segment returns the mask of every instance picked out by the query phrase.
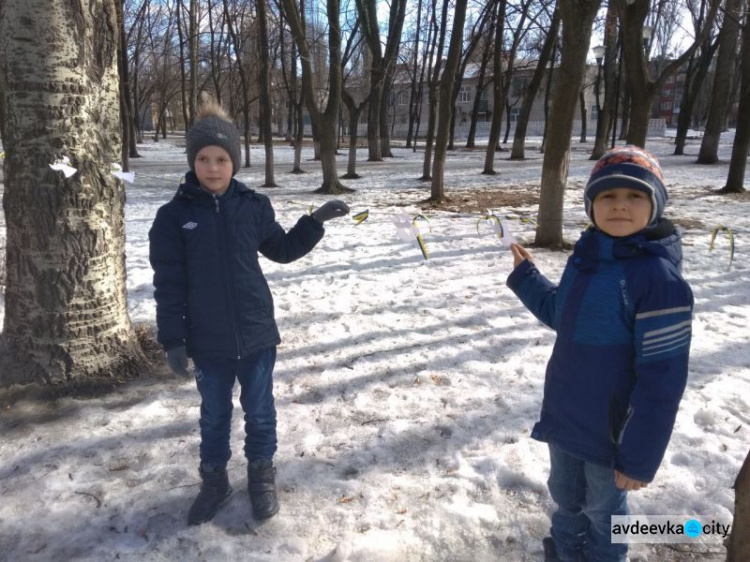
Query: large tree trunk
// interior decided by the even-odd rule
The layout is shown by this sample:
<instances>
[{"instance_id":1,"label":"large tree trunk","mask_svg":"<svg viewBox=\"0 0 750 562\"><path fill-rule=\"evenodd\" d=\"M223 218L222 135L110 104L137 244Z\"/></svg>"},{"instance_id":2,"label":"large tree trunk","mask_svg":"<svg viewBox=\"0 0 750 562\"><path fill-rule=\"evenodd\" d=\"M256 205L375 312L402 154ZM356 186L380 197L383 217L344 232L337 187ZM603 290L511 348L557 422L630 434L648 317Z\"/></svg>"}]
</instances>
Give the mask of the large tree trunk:
<instances>
[{"instance_id":1,"label":"large tree trunk","mask_svg":"<svg viewBox=\"0 0 750 562\"><path fill-rule=\"evenodd\" d=\"M361 179L356 170L357 156L358 126L364 103L358 104L345 88L342 88L342 98L348 110L349 116L349 134L350 138L349 143L347 173L341 178L346 179Z\"/></svg>"},{"instance_id":2,"label":"large tree trunk","mask_svg":"<svg viewBox=\"0 0 750 562\"><path fill-rule=\"evenodd\" d=\"M735 493L735 512L732 526L732 530L727 547L727 562L745 562L750 560L750 535L747 530L750 529L750 453L748 453L737 477L734 485Z\"/></svg>"},{"instance_id":3,"label":"large tree trunk","mask_svg":"<svg viewBox=\"0 0 750 562\"><path fill-rule=\"evenodd\" d=\"M423 174L420 181L431 181L432 160L437 116L437 110L438 96L435 88L431 87L428 94L429 103L428 108L428 125L425 137L425 152L423 162Z\"/></svg>"},{"instance_id":4,"label":"large tree trunk","mask_svg":"<svg viewBox=\"0 0 750 562\"><path fill-rule=\"evenodd\" d=\"M560 10L556 8L551 19L549 31L542 48L537 66L525 92L521 110L516 125L510 160L525 159L525 141L529 119L534 102L545 74L547 65L552 55L557 42L560 23Z\"/></svg>"},{"instance_id":5,"label":"large tree trunk","mask_svg":"<svg viewBox=\"0 0 750 562\"><path fill-rule=\"evenodd\" d=\"M719 37L719 49L715 67L713 88L707 121L705 127L697 162L703 164L714 164L718 162L718 150L720 137L725 124L735 69L735 65L737 54L737 43L739 35L739 20L741 16L743 0L726 0L725 11Z\"/></svg>"},{"instance_id":6,"label":"large tree trunk","mask_svg":"<svg viewBox=\"0 0 750 562\"><path fill-rule=\"evenodd\" d=\"M697 99L698 99L700 91L704 84L715 51L718 46L718 40L705 46L697 60L693 60L692 65L689 65L686 75L676 134L674 155L683 155L687 137L688 130L692 123L692 117Z\"/></svg>"},{"instance_id":7,"label":"large tree trunk","mask_svg":"<svg viewBox=\"0 0 750 562\"><path fill-rule=\"evenodd\" d=\"M388 119L393 78L393 71L386 71L386 84L383 91L381 102L380 133L381 155L384 157L393 157L390 141L391 135Z\"/></svg>"},{"instance_id":8,"label":"large tree trunk","mask_svg":"<svg viewBox=\"0 0 750 562\"><path fill-rule=\"evenodd\" d=\"M122 162L123 170L129 171L129 158L136 158L140 157L137 151L136 139L134 121L134 110L130 89L129 68L127 52L127 37L125 32L122 8L122 3L118 3L118 12L120 23L120 38L118 60L118 71L120 75L121 108L123 139L123 157Z\"/></svg>"},{"instance_id":9,"label":"large tree trunk","mask_svg":"<svg viewBox=\"0 0 750 562\"><path fill-rule=\"evenodd\" d=\"M584 93L583 88L579 93L580 116L581 118L581 129L579 142L583 143L587 142L587 112Z\"/></svg>"},{"instance_id":10,"label":"large tree trunk","mask_svg":"<svg viewBox=\"0 0 750 562\"><path fill-rule=\"evenodd\" d=\"M295 102L296 120L296 125L294 141L294 159L292 173L298 174L302 174L306 172L301 168L301 158L304 136L304 107L305 103L304 96L304 91L300 92L299 100Z\"/></svg>"},{"instance_id":11,"label":"large tree trunk","mask_svg":"<svg viewBox=\"0 0 750 562\"><path fill-rule=\"evenodd\" d=\"M428 125L425 140L425 150L423 164L423 174L420 181L431 181L431 175L433 148L434 139L436 127L438 95L437 90L439 83L439 78L442 68L442 56L447 26L448 0L444 0L442 9L441 22L439 28L436 28L436 34L433 39L437 39L437 49L433 52L434 42L431 46L428 68L432 68L432 72L428 81L428 97L429 101L428 114ZM435 63L432 67L433 53L435 57Z\"/></svg>"},{"instance_id":12,"label":"large tree trunk","mask_svg":"<svg viewBox=\"0 0 750 562\"><path fill-rule=\"evenodd\" d=\"M119 37L117 58L118 65L121 129L122 136L121 137L122 142L121 147L120 162L123 171L129 171L130 141L130 114L128 108L128 100L129 96L128 87L128 71L126 48L126 36L124 28L123 5L121 0L115 0L115 4L117 11Z\"/></svg>"},{"instance_id":13,"label":"large tree trunk","mask_svg":"<svg viewBox=\"0 0 750 562\"><path fill-rule=\"evenodd\" d=\"M4 115L2 135L6 153L4 205L7 233L7 276L3 338L0 354L0 385L36 382L81 384L99 377L116 378L137 373L145 364L127 312L125 258L124 185L110 174L110 164L118 159L120 144L119 90L117 64L118 27L115 0L51 3L46 0L0 3L0 60L15 62L0 65L0 114ZM66 154L79 172L68 179L49 168L49 164Z\"/></svg>"},{"instance_id":14,"label":"large tree trunk","mask_svg":"<svg viewBox=\"0 0 750 562\"><path fill-rule=\"evenodd\" d=\"M380 141L381 126L381 118L380 101L382 100L384 80L382 70L373 62L370 75L371 85L370 99L371 103L368 106L367 136L368 140L368 161L383 161L382 148Z\"/></svg>"},{"instance_id":15,"label":"large tree trunk","mask_svg":"<svg viewBox=\"0 0 750 562\"><path fill-rule=\"evenodd\" d=\"M274 162L272 120L273 114L272 110L270 74L266 0L256 0L257 4L258 36L258 44L260 59L259 66L260 128L263 136L265 157L265 181L262 187L277 187L274 176Z\"/></svg>"},{"instance_id":16,"label":"large tree trunk","mask_svg":"<svg viewBox=\"0 0 750 562\"><path fill-rule=\"evenodd\" d=\"M564 190L567 179L570 152L571 136L576 106L576 97L569 94L580 91L585 73L586 57L588 53L593 20L599 8L601 0L559 0L563 28L561 70L555 90L552 105L552 117L549 128L547 144L544 156L542 171L540 201L535 243L540 246L560 248L564 245L562 227Z\"/></svg>"},{"instance_id":17,"label":"large tree trunk","mask_svg":"<svg viewBox=\"0 0 750 562\"><path fill-rule=\"evenodd\" d=\"M430 202L440 203L445 199L444 186L444 172L448 141L450 130L451 115L454 109L451 103L452 94L460 59L463 40L463 30L467 7L467 0L456 0L452 31L447 60L440 84L440 92L438 128L435 144L435 155L433 167Z\"/></svg>"},{"instance_id":18,"label":"large tree trunk","mask_svg":"<svg viewBox=\"0 0 750 562\"><path fill-rule=\"evenodd\" d=\"M543 104L544 118L544 128L540 152L543 153L545 152L549 129L549 125L550 121L549 117L551 101L551 95L553 87L553 79L555 72L555 67L556 53L558 49L558 42L555 42L550 60L550 68L547 77L546 87Z\"/></svg>"},{"instance_id":19,"label":"large tree trunk","mask_svg":"<svg viewBox=\"0 0 750 562\"><path fill-rule=\"evenodd\" d=\"M748 154L750 147L750 121L747 117L750 113L750 18L746 18L743 33L742 50L740 100L738 114L743 117L738 120L727 181L723 191L729 193L737 193L745 191L744 184Z\"/></svg>"}]
</instances>

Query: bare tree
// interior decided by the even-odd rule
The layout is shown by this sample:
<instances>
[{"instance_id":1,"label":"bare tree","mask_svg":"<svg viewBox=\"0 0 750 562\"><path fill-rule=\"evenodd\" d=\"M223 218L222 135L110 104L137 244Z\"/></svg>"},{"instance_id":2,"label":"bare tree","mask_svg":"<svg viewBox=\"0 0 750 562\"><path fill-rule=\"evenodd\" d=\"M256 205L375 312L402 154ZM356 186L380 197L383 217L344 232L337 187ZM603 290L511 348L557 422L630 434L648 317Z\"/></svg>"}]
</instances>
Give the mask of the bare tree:
<instances>
[{"instance_id":1,"label":"bare tree","mask_svg":"<svg viewBox=\"0 0 750 562\"><path fill-rule=\"evenodd\" d=\"M617 53L619 49L617 17L614 3L610 1L605 18L604 41L605 52L602 65L604 78L603 83L605 92L603 102L599 107L595 140L590 159L597 160L606 152L608 143L615 118L616 92ZM598 67L597 72L601 72Z\"/></svg>"},{"instance_id":2,"label":"bare tree","mask_svg":"<svg viewBox=\"0 0 750 562\"><path fill-rule=\"evenodd\" d=\"M725 127L731 94L732 85L735 75L735 62L737 58L740 23L744 0L726 0L720 32L718 54L715 65L713 88L709 110L697 162L703 164L714 164L718 162L718 150L721 133Z\"/></svg>"},{"instance_id":3,"label":"bare tree","mask_svg":"<svg viewBox=\"0 0 750 562\"><path fill-rule=\"evenodd\" d=\"M258 25L258 47L260 56L259 67L260 121L260 128L263 138L265 153L265 181L262 187L277 187L274 177L274 161L272 127L272 119L273 109L271 99L271 94L268 33L266 0L256 0Z\"/></svg>"},{"instance_id":4,"label":"bare tree","mask_svg":"<svg viewBox=\"0 0 750 562\"><path fill-rule=\"evenodd\" d=\"M245 158L245 167L251 167L250 136L251 138L250 123L250 106L251 102L249 78L247 74L246 68L243 63L245 50L244 47L245 41L241 39L240 35L241 23L239 26L237 21L240 17L236 10L230 10L229 0L223 0L225 17L229 34L232 40L233 48L233 54L235 59L239 77L242 100L241 110L243 115L243 123Z\"/></svg>"},{"instance_id":5,"label":"bare tree","mask_svg":"<svg viewBox=\"0 0 750 562\"><path fill-rule=\"evenodd\" d=\"M484 100L482 99L487 86L486 79L487 68L490 60L493 56L494 41L492 39L495 35L496 18L491 16L486 38L482 41L483 47L475 89L474 100L471 113L469 131L467 137L466 148L474 148L478 118ZM494 14L494 11L489 12Z\"/></svg>"},{"instance_id":6,"label":"bare tree","mask_svg":"<svg viewBox=\"0 0 750 562\"><path fill-rule=\"evenodd\" d=\"M493 108L488 145L486 150L483 174L494 175L494 157L499 139L503 104L503 75L502 71L503 49L503 38L505 27L505 17L507 5L507 0L499 0L495 13L495 29L493 59Z\"/></svg>"},{"instance_id":7,"label":"bare tree","mask_svg":"<svg viewBox=\"0 0 750 562\"><path fill-rule=\"evenodd\" d=\"M529 11L533 3L531 0L522 0L516 9L513 18L508 18L508 21L516 24L512 29L512 36L509 49L506 54L498 53L499 45L495 42L495 56L500 55L506 62L506 67L499 78L495 77L495 82L500 88L500 93L493 89L493 115L483 174L494 174L494 163L495 153L499 148L499 143L502 124L503 111L506 107L510 93L515 66L516 55L523 39L528 31L527 21L529 16ZM498 64L496 61L493 65L493 70L497 71ZM499 66L502 72L502 61ZM502 27L499 23L498 32ZM497 120L494 118L497 113ZM505 7L500 9L504 11Z\"/></svg>"},{"instance_id":8,"label":"bare tree","mask_svg":"<svg viewBox=\"0 0 750 562\"><path fill-rule=\"evenodd\" d=\"M561 13L563 31L562 36L562 56L559 74L552 104L552 111L542 169L540 200L535 243L540 246L561 248L564 243L562 230L563 200L565 186L567 179L570 154L571 136L576 105L576 97L570 93L579 91L584 78L586 61L589 48L593 20L599 8L601 0L560 0L559 6Z\"/></svg>"},{"instance_id":9,"label":"bare tree","mask_svg":"<svg viewBox=\"0 0 750 562\"><path fill-rule=\"evenodd\" d=\"M121 136L122 140L120 162L124 171L129 171L131 120L129 105L129 92L128 69L126 50L123 0L116 0L115 5L117 12L118 33L119 31L117 57L118 71L119 97Z\"/></svg>"},{"instance_id":10,"label":"bare tree","mask_svg":"<svg viewBox=\"0 0 750 562\"><path fill-rule=\"evenodd\" d=\"M463 30L467 8L467 0L456 0L451 37L446 63L440 83L440 93L438 127L435 143L435 155L433 166L430 201L437 204L442 203L445 197L444 182L444 172L447 148L450 131L451 114L454 110L452 99L453 85L455 81L460 59L463 40ZM447 8L447 1L444 7Z\"/></svg>"},{"instance_id":11,"label":"bare tree","mask_svg":"<svg viewBox=\"0 0 750 562\"><path fill-rule=\"evenodd\" d=\"M675 139L674 155L683 155L689 129L692 124L696 103L700 96L701 90L705 89L706 79L718 45L718 39L712 41L708 38L701 48L697 57L693 57L689 60L686 72L682 98Z\"/></svg>"},{"instance_id":12,"label":"bare tree","mask_svg":"<svg viewBox=\"0 0 750 562\"><path fill-rule=\"evenodd\" d=\"M342 86L342 99L349 113L349 144L347 172L342 178L347 179L361 179L356 170L357 161L358 127L362 112L369 102L372 90L363 98L363 88L350 92L347 86L346 77ZM351 60L357 56L356 52L361 51L360 47L362 40L362 36L359 32L360 19L358 15L347 40L341 62L342 72L346 75L344 70ZM361 75L354 77L361 80ZM363 85L359 82L359 86Z\"/></svg>"},{"instance_id":13,"label":"bare tree","mask_svg":"<svg viewBox=\"0 0 750 562\"><path fill-rule=\"evenodd\" d=\"M561 18L559 8L555 7L547 34L540 53L534 73L526 89L516 127L510 159L525 159L525 140L529 119L534 101L537 95L546 72L546 68L551 58L558 39Z\"/></svg>"},{"instance_id":14,"label":"bare tree","mask_svg":"<svg viewBox=\"0 0 750 562\"><path fill-rule=\"evenodd\" d=\"M750 113L750 16L746 16L743 31L741 58L741 80L739 109L738 114L745 117L738 120L732 152L727 181L723 191L727 193L737 193L745 191L744 184L748 154L750 147L750 121L747 117ZM745 510L746 516L745 521L747 526L748 501L748 475L746 470L745 485ZM750 554L750 548L746 542L744 551L746 555ZM741 560L740 556L736 560Z\"/></svg>"},{"instance_id":15,"label":"bare tree","mask_svg":"<svg viewBox=\"0 0 750 562\"><path fill-rule=\"evenodd\" d=\"M373 0L356 0L363 35L371 53L370 82L371 91L369 96L370 102L368 108L368 148L370 161L379 161L391 154L384 154L383 147L381 142L384 131L387 137L387 129L380 127L387 113L383 114L383 107L387 107L387 100L405 19L407 0L391 0L390 7L389 30L384 54L381 43L381 33L377 15L377 2Z\"/></svg>"},{"instance_id":16,"label":"bare tree","mask_svg":"<svg viewBox=\"0 0 750 562\"><path fill-rule=\"evenodd\" d=\"M423 174L420 181L431 181L431 175L433 148L437 118L438 88L442 67L442 54L444 46L449 8L449 0L444 0L440 24L437 23L437 0L433 0L431 16L431 27L436 31L432 38L427 66L430 71L428 82L428 96L429 100L428 111L428 126L425 141L425 152L423 162Z\"/></svg>"},{"instance_id":17,"label":"bare tree","mask_svg":"<svg viewBox=\"0 0 750 562\"><path fill-rule=\"evenodd\" d=\"M299 50L302 69L302 86L304 90L306 104L311 119L314 137L320 144L321 163L323 174L323 182L317 193L337 194L354 191L340 183L337 172L336 153L337 137L336 132L341 101L342 76L341 63L341 32L339 20L340 12L340 0L326 0L329 40L329 65L328 94L325 110L321 111L318 107L315 97L313 85L313 73L311 61L311 51L302 22L299 9L293 0L282 0L284 11Z\"/></svg>"},{"instance_id":18,"label":"bare tree","mask_svg":"<svg viewBox=\"0 0 750 562\"><path fill-rule=\"evenodd\" d=\"M711 5L703 27L693 43L682 55L672 61L663 68L656 78L651 78L643 46L642 30L650 9L650 0L634 0L631 4L625 0L616 0L623 33L623 54L630 97L630 120L627 136L628 144L645 147L652 104L657 92L661 90L668 77L672 75L688 61L693 52L703 42L710 31L721 0L711 0Z\"/></svg>"},{"instance_id":19,"label":"bare tree","mask_svg":"<svg viewBox=\"0 0 750 562\"><path fill-rule=\"evenodd\" d=\"M292 138L292 143L294 150L293 168L290 173L297 174L305 173L301 166L301 154L304 135L304 89L299 87L297 68L297 49L294 38L290 36L287 48L287 28L285 24L286 18L279 0L276 0L280 10L279 18L280 22L280 30L282 75L287 93L289 117L289 134ZM304 13L304 0L300 4L300 10ZM305 30L305 19L301 20L302 29ZM284 54L288 47L290 54L288 58Z\"/></svg>"},{"instance_id":20,"label":"bare tree","mask_svg":"<svg viewBox=\"0 0 750 562\"><path fill-rule=\"evenodd\" d=\"M183 0L176 0L176 13L178 37L179 65L181 84L180 92L181 96L181 107L186 130L190 128L191 119L189 111L187 76L185 65L186 61L185 47L186 47L183 12L184 12Z\"/></svg>"},{"instance_id":21,"label":"bare tree","mask_svg":"<svg viewBox=\"0 0 750 562\"><path fill-rule=\"evenodd\" d=\"M118 75L118 25L116 0L72 4L27 0L0 3L0 60L15 62L0 65L0 116L14 115L12 125L2 118L2 136L6 152L4 205L7 231L7 277L4 326L0 354L0 385L37 382L83 384L92 379L115 379L136 374L145 364L127 312L125 262L124 185L110 174L111 163L118 160L121 147ZM68 156L78 172L69 179L47 166L61 156ZM29 14L45 14L30 19Z\"/></svg>"},{"instance_id":22,"label":"bare tree","mask_svg":"<svg viewBox=\"0 0 750 562\"><path fill-rule=\"evenodd\" d=\"M409 107L409 119L406 143L407 148L412 147L412 142L415 149L416 149L418 131L414 129L417 118L417 113L421 112L421 100L424 77L426 66L424 63L427 57L423 55L420 57L419 44L422 26L423 0L418 0L417 13L415 24L414 37L414 45L412 49L411 72L411 81ZM425 42L425 46L429 45L429 40Z\"/></svg>"},{"instance_id":23,"label":"bare tree","mask_svg":"<svg viewBox=\"0 0 750 562\"><path fill-rule=\"evenodd\" d=\"M186 130L191 127L196 117L197 111L198 87L198 39L199 13L198 0L190 0L188 15L188 35L190 70L189 94L188 117L186 124Z\"/></svg>"},{"instance_id":24,"label":"bare tree","mask_svg":"<svg viewBox=\"0 0 750 562\"><path fill-rule=\"evenodd\" d=\"M467 68L474 58L474 53L477 47L482 41L484 29L488 24L491 26L493 22L493 12L492 8L496 0L488 0L484 5L477 19L473 24L469 33L469 39L460 57L460 61L459 66L453 86L451 101L453 108L450 126L450 134L448 146L448 150L454 150L454 138L458 97L461 91Z\"/></svg>"}]
</instances>

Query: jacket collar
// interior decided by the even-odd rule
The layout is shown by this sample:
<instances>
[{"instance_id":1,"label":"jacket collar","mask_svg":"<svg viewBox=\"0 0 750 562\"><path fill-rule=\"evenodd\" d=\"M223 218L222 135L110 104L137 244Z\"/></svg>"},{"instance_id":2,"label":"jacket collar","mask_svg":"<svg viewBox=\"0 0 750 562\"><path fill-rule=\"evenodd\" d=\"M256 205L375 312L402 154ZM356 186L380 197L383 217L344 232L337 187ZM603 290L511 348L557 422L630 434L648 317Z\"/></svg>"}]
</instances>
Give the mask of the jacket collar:
<instances>
[{"instance_id":1,"label":"jacket collar","mask_svg":"<svg viewBox=\"0 0 750 562\"><path fill-rule=\"evenodd\" d=\"M576 244L574 251L574 257L579 259L573 261L582 269L595 266L597 262L601 262L632 258L648 255L653 255L664 258L679 268L682 260L681 236L671 221L661 218L658 223L628 237L616 238L609 236L593 226L587 229Z\"/></svg>"},{"instance_id":2,"label":"jacket collar","mask_svg":"<svg viewBox=\"0 0 750 562\"><path fill-rule=\"evenodd\" d=\"M174 198L185 198L196 204L203 205L213 205L214 195L202 188L199 183L197 177L193 171L189 171L183 177ZM254 193L254 191L235 179L233 177L227 189L220 197L225 198L233 198L237 196L249 193Z\"/></svg>"}]
</instances>

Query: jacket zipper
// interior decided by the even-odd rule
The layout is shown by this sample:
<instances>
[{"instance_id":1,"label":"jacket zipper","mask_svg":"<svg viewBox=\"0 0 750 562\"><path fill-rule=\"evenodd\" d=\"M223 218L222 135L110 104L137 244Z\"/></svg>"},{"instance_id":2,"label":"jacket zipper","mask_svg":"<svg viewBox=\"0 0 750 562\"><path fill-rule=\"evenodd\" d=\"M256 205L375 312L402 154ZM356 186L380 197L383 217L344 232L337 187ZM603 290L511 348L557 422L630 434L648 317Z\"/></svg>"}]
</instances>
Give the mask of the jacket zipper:
<instances>
[{"instance_id":1,"label":"jacket zipper","mask_svg":"<svg viewBox=\"0 0 750 562\"><path fill-rule=\"evenodd\" d=\"M220 204L218 196L213 195L215 206L215 212L218 224L220 235L220 243L223 247L219 248L219 250L224 267L225 277L225 289L229 301L233 303L233 292L230 286L230 266L227 262L225 253L227 241L226 242L225 228L226 226L220 217ZM237 360L241 359L241 351L236 319L234 316L234 307L230 307L230 312L237 353Z\"/></svg>"}]
</instances>

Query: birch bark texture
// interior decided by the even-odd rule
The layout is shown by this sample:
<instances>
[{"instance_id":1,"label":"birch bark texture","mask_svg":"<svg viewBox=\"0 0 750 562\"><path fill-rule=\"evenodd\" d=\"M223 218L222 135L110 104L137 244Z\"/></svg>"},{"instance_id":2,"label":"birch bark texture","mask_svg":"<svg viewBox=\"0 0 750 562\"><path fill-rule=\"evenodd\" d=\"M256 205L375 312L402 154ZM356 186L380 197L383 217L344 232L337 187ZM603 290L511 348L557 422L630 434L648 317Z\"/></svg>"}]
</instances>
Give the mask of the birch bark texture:
<instances>
[{"instance_id":1,"label":"birch bark texture","mask_svg":"<svg viewBox=\"0 0 750 562\"><path fill-rule=\"evenodd\" d=\"M121 138L117 57L119 32L115 0L75 0L67 3L44 0L4 0L0 5L0 107L2 134L6 154L3 202L7 232L7 277L3 334L0 343L0 386L29 382L76 383L93 378L118 378L136 373L145 363L128 315L126 295L124 204L124 184L111 175L111 164L119 161ZM69 179L48 165L65 155L78 172Z\"/></svg>"}]
</instances>

